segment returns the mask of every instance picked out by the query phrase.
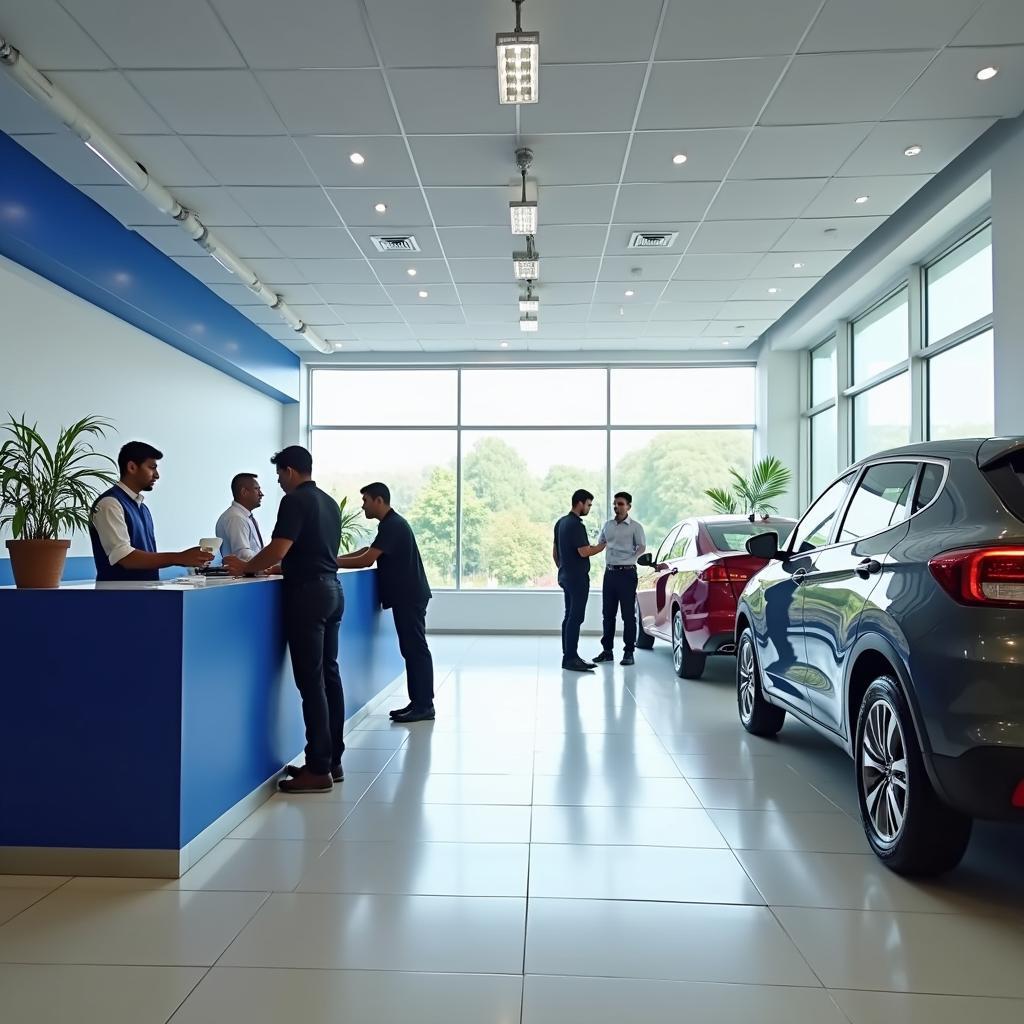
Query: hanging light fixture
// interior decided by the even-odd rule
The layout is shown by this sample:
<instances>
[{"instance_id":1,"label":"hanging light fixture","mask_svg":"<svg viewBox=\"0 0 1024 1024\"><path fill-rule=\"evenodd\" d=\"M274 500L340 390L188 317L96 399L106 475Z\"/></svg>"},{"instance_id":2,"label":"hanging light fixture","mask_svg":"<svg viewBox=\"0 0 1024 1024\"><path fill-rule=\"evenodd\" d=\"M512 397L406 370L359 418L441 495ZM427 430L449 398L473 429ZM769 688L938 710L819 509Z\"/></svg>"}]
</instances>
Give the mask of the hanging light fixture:
<instances>
[{"instance_id":1,"label":"hanging light fixture","mask_svg":"<svg viewBox=\"0 0 1024 1024\"><path fill-rule=\"evenodd\" d=\"M526 296L519 299L519 310L521 314L526 314L531 313L535 314L539 312L540 299L533 295L532 290L532 280L528 282L528 287Z\"/></svg>"},{"instance_id":2,"label":"hanging light fixture","mask_svg":"<svg viewBox=\"0 0 1024 1024\"><path fill-rule=\"evenodd\" d=\"M523 332L537 332L539 329L539 322L536 316L525 315L520 318L520 330Z\"/></svg>"},{"instance_id":3,"label":"hanging light fixture","mask_svg":"<svg viewBox=\"0 0 1024 1024\"><path fill-rule=\"evenodd\" d=\"M521 8L524 0L512 0L516 8L516 26L513 32L496 34L497 72L500 104L530 104L538 102L539 90L539 32L525 32L521 26Z\"/></svg>"},{"instance_id":4,"label":"hanging light fixture","mask_svg":"<svg viewBox=\"0 0 1024 1024\"><path fill-rule=\"evenodd\" d=\"M532 235L527 235L527 250L513 252L513 263L514 275L517 280L535 281L539 279L539 255L533 247L534 238Z\"/></svg>"},{"instance_id":5,"label":"hanging light fixture","mask_svg":"<svg viewBox=\"0 0 1024 1024\"><path fill-rule=\"evenodd\" d=\"M509 203L510 211L511 228L514 235L536 235L538 227L538 205L536 201L526 201L526 174L533 161L533 154L531 149L523 147L516 150L516 161L520 171L522 183L521 201L513 201Z\"/></svg>"}]
</instances>

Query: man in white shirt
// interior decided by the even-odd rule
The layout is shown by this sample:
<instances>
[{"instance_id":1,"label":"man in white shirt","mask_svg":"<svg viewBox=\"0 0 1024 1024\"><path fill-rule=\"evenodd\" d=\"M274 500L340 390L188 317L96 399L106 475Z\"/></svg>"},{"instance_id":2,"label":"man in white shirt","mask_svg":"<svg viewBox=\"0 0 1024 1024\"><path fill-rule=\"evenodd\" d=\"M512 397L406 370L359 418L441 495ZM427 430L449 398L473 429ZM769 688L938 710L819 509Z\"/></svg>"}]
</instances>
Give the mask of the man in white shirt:
<instances>
[{"instance_id":1,"label":"man in white shirt","mask_svg":"<svg viewBox=\"0 0 1024 1024\"><path fill-rule=\"evenodd\" d=\"M163 553L157 551L152 517L144 503L143 492L152 490L159 477L157 462L163 457L161 452L145 442L133 441L124 445L118 454L119 482L99 497L93 508L90 520L90 535L97 572L97 581L105 582L157 581L160 568L175 566L198 567L208 564L213 555L197 546L183 551Z\"/></svg>"},{"instance_id":2,"label":"man in white shirt","mask_svg":"<svg viewBox=\"0 0 1024 1024\"><path fill-rule=\"evenodd\" d=\"M222 542L220 551L223 558L231 554L244 562L253 559L264 547L263 539L253 511L261 506L263 494L255 473L238 473L231 480L232 503L221 515L216 523L215 534Z\"/></svg>"},{"instance_id":3,"label":"man in white shirt","mask_svg":"<svg viewBox=\"0 0 1024 1024\"><path fill-rule=\"evenodd\" d=\"M598 542L606 544L606 566L602 590L603 596L603 620L602 653L595 658L594 662L610 662L614 660L613 649L617 613L622 613L624 653L621 665L633 666L637 624L636 619L637 559L645 551L646 539L642 525L630 517L632 497L627 491L616 492L613 500L614 516L602 529Z\"/></svg>"}]
</instances>

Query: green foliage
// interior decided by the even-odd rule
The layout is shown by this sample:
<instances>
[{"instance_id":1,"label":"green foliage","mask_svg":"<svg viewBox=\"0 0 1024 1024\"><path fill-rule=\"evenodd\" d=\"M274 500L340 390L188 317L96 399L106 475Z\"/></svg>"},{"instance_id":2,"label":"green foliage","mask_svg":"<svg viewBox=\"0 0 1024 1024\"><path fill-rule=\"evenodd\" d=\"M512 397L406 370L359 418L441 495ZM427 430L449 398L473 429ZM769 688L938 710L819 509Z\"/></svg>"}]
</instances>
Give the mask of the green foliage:
<instances>
[{"instance_id":1,"label":"green foliage","mask_svg":"<svg viewBox=\"0 0 1024 1024\"><path fill-rule=\"evenodd\" d=\"M38 432L37 424L28 425L23 414L20 420L10 416L0 429L9 435L0 448L0 528L9 526L14 539L44 540L63 539L62 534L87 529L92 506L100 492L116 481L117 476L103 466L117 467L113 460L95 451L91 438L103 438L112 425L98 416L85 417L60 431L52 449Z\"/></svg>"},{"instance_id":2,"label":"green foliage","mask_svg":"<svg viewBox=\"0 0 1024 1024\"><path fill-rule=\"evenodd\" d=\"M490 575L498 585L505 587L520 587L531 584L546 575L553 576L555 569L551 556L550 526L527 520L521 513L509 511L493 516L487 525L484 544L486 565Z\"/></svg>"},{"instance_id":3,"label":"green foliage","mask_svg":"<svg viewBox=\"0 0 1024 1024\"><path fill-rule=\"evenodd\" d=\"M748 477L731 468L732 486L731 493L721 488L711 488L704 493L714 502L716 512L728 514L739 512L743 514L768 515L776 513L778 509L770 501L784 494L788 489L791 478L791 472L775 456L768 456L756 464Z\"/></svg>"},{"instance_id":4,"label":"green foliage","mask_svg":"<svg viewBox=\"0 0 1024 1024\"><path fill-rule=\"evenodd\" d=\"M705 493L712 500L716 513L727 514L735 514L737 511L737 499L735 494L723 488L710 488Z\"/></svg>"},{"instance_id":5,"label":"green foliage","mask_svg":"<svg viewBox=\"0 0 1024 1024\"><path fill-rule=\"evenodd\" d=\"M339 502L339 507L341 514L341 531L339 553L343 553L354 550L367 535L362 511L346 511L348 497L344 495Z\"/></svg>"}]
</instances>

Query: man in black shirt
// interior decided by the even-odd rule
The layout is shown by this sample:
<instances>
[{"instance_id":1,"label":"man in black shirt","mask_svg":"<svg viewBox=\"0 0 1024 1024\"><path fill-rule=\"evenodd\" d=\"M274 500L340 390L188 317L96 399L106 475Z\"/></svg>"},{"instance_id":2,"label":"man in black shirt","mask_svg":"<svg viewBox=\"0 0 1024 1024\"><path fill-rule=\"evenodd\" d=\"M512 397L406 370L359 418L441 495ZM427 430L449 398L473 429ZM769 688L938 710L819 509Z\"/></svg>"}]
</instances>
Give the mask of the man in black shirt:
<instances>
[{"instance_id":1,"label":"man in black shirt","mask_svg":"<svg viewBox=\"0 0 1024 1024\"><path fill-rule=\"evenodd\" d=\"M390 507L390 490L384 483L374 482L361 489L363 511L367 519L379 520L377 535L368 547L337 558L338 568L358 568L377 564L380 600L383 607L392 609L401 652L406 664L409 705L389 713L395 723L409 723L434 719L433 662L426 638L425 620L427 605L432 595L413 532L407 521Z\"/></svg>"},{"instance_id":2,"label":"man in black shirt","mask_svg":"<svg viewBox=\"0 0 1024 1024\"><path fill-rule=\"evenodd\" d=\"M583 660L578 653L578 647L580 628L584 619L589 591L589 558L604 550L605 543L591 545L581 518L589 513L595 496L588 491L580 489L573 493L571 511L557 521L554 528L553 559L558 569L558 582L564 594L565 610L562 625L562 669L572 671L590 671L596 667L593 663Z\"/></svg>"},{"instance_id":3,"label":"man in black shirt","mask_svg":"<svg viewBox=\"0 0 1024 1024\"><path fill-rule=\"evenodd\" d=\"M227 555L223 562L234 575L258 573L279 563L283 574L284 625L296 684L300 693L306 733L305 766L285 766L288 778L280 780L279 789L289 793L329 792L343 777L341 764L345 715L344 697L338 662L338 639L344 604L335 561L341 538L341 513L337 502L313 482L311 452L301 446L290 446L271 458L284 493L270 543L247 562Z\"/></svg>"}]
</instances>

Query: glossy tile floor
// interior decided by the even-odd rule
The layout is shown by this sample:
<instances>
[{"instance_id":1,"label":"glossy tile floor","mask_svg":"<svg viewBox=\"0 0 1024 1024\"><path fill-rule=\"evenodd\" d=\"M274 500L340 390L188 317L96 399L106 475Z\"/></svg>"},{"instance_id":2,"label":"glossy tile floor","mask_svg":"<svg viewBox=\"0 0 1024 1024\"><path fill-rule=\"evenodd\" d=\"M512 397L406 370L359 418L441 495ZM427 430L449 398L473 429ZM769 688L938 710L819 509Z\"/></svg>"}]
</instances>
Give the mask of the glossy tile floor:
<instances>
[{"instance_id":1,"label":"glossy tile floor","mask_svg":"<svg viewBox=\"0 0 1024 1024\"><path fill-rule=\"evenodd\" d=\"M584 677L560 673L557 639L440 637L432 639L438 670L437 723L393 728L383 714L366 719L350 737L345 781L330 797L273 797L179 881L0 876L0 1016L5 1024L28 1022L319 1024L512 1024L734 1022L841 1024L1021 1024L1024 1014L1024 835L1003 827L980 827L963 867L940 882L914 885L885 871L867 851L857 820L849 760L807 729L788 721L777 743L750 738L737 725L730 660L712 661L702 682L676 680L667 646L639 653L636 668L608 667Z\"/></svg>"}]
</instances>

